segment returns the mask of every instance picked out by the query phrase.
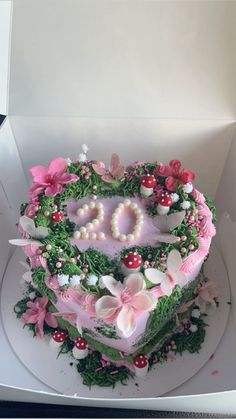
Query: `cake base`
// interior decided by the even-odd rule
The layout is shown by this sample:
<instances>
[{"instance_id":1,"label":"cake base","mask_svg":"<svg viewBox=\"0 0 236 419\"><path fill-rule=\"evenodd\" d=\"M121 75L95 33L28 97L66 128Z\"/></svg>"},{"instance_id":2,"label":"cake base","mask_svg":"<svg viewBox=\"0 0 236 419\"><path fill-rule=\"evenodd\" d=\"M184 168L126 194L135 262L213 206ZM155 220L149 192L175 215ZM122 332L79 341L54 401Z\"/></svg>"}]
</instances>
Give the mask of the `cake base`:
<instances>
[{"instance_id":1,"label":"cake base","mask_svg":"<svg viewBox=\"0 0 236 419\"><path fill-rule=\"evenodd\" d=\"M126 387L118 383L114 389L95 386L90 389L82 384L82 380L76 369L75 360L66 355L62 355L58 359L56 353L50 349L48 342L49 338L41 340L37 338L33 339L27 328L23 329L23 324L15 318L13 307L16 301L22 298L22 285L20 285L20 278L24 270L18 263L21 258L21 250L16 251L11 259L2 284L1 303L2 316L6 334L15 353L28 370L41 381L59 393L70 395L76 394L81 397L88 398L115 398L119 399L126 398L155 397L160 396L176 388L196 374L208 360L211 355L215 350L224 332L227 323L229 308L230 290L226 270L222 259L217 249L213 246L208 260L205 267L206 276L214 280L218 289L219 297L219 308L208 310L208 316L205 322L210 326L206 328L206 337L200 352L194 355L184 351L183 356L176 356L171 360L161 365L157 364L153 367L146 377L142 379L130 379Z\"/></svg>"}]
</instances>

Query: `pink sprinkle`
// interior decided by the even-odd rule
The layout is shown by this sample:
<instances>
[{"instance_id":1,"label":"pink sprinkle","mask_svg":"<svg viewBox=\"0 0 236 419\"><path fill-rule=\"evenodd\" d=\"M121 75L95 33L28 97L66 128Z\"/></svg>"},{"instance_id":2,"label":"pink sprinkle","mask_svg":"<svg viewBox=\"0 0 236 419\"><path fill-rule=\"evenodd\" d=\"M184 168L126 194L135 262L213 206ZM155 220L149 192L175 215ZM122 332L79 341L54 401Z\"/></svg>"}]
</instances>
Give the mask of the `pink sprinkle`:
<instances>
[{"instance_id":1,"label":"pink sprinkle","mask_svg":"<svg viewBox=\"0 0 236 419\"><path fill-rule=\"evenodd\" d=\"M210 360L212 360L216 357L214 356L216 355L212 354L209 359Z\"/></svg>"},{"instance_id":2,"label":"pink sprinkle","mask_svg":"<svg viewBox=\"0 0 236 419\"><path fill-rule=\"evenodd\" d=\"M119 373L119 371L117 370L110 372L110 375L115 375Z\"/></svg>"},{"instance_id":3,"label":"pink sprinkle","mask_svg":"<svg viewBox=\"0 0 236 419\"><path fill-rule=\"evenodd\" d=\"M163 257L159 258L161 261L163 261L167 260L167 257Z\"/></svg>"},{"instance_id":4,"label":"pink sprinkle","mask_svg":"<svg viewBox=\"0 0 236 419\"><path fill-rule=\"evenodd\" d=\"M211 375L214 376L220 373L219 372L218 370L215 370L211 372Z\"/></svg>"},{"instance_id":5,"label":"pink sprinkle","mask_svg":"<svg viewBox=\"0 0 236 419\"><path fill-rule=\"evenodd\" d=\"M103 367L97 367L99 368L95 369L95 372L97 372L103 369L101 368Z\"/></svg>"},{"instance_id":6,"label":"pink sprinkle","mask_svg":"<svg viewBox=\"0 0 236 419\"><path fill-rule=\"evenodd\" d=\"M162 263L158 266L163 267L165 268L166 266L166 264Z\"/></svg>"}]
</instances>

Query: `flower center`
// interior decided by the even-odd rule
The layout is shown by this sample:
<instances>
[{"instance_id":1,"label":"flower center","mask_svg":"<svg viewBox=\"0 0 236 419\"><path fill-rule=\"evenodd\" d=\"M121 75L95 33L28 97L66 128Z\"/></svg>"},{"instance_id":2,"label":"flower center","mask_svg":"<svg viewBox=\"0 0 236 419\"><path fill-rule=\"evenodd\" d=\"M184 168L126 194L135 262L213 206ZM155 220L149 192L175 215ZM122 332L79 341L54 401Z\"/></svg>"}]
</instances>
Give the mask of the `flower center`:
<instances>
[{"instance_id":1,"label":"flower center","mask_svg":"<svg viewBox=\"0 0 236 419\"><path fill-rule=\"evenodd\" d=\"M167 272L166 271L166 275L168 279L171 283L174 282L174 281L171 275Z\"/></svg>"},{"instance_id":2,"label":"flower center","mask_svg":"<svg viewBox=\"0 0 236 419\"><path fill-rule=\"evenodd\" d=\"M130 292L128 288L126 288L128 287L124 288L120 294L120 300L123 305L125 304L129 304L132 300L132 295L131 297Z\"/></svg>"},{"instance_id":3,"label":"flower center","mask_svg":"<svg viewBox=\"0 0 236 419\"><path fill-rule=\"evenodd\" d=\"M53 175L49 174L48 173L45 177L45 181L48 183L52 185L55 184L55 180Z\"/></svg>"}]
</instances>

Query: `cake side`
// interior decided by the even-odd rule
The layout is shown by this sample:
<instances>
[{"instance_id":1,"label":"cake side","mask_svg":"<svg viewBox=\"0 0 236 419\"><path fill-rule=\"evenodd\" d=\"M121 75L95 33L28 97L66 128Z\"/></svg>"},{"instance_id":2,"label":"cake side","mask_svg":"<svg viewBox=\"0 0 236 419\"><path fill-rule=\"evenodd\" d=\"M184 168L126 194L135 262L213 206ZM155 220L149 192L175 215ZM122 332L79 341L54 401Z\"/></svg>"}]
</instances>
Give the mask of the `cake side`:
<instances>
[{"instance_id":1,"label":"cake side","mask_svg":"<svg viewBox=\"0 0 236 419\"><path fill-rule=\"evenodd\" d=\"M47 333L53 335L53 327L57 330L57 339L62 339L57 346L71 351L76 359L82 359L82 351L85 357L82 363L86 369L85 360L96 352L95 362L113 362L118 367L135 371L135 362L141 362L143 356L147 365L151 365L154 354L161 351L172 335L191 334L191 328L197 321L204 329L199 307L204 311L204 303L215 303L216 293L213 285L208 286L201 270L202 265L209 252L211 240L215 233L215 211L212 203L193 187L194 173L188 169L182 169L179 161L173 160L167 165L156 163L136 163L124 169L117 156L113 155L109 168L97 161L69 162L59 158L53 160L48 167L38 166L31 169L33 184L30 190L30 202L21 207L20 228L23 238L10 241L21 246L27 256L29 270L26 274L28 289L26 296L16 307L20 318L41 338ZM198 317L191 316L195 309L199 311ZM77 346L87 347L81 351Z\"/></svg>"}]
</instances>

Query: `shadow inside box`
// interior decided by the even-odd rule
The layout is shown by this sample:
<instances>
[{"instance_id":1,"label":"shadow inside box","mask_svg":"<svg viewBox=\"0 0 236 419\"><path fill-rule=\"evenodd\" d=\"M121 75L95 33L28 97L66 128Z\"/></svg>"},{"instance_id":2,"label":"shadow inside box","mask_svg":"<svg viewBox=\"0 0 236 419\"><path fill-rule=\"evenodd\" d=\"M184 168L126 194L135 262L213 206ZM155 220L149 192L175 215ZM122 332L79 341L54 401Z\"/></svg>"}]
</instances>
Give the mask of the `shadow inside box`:
<instances>
[{"instance_id":1,"label":"shadow inside box","mask_svg":"<svg viewBox=\"0 0 236 419\"><path fill-rule=\"evenodd\" d=\"M28 418L32 417L37 418L45 418L49 417L56 418L232 418L236 415L208 414L203 413L185 412L157 411L149 410L121 409L103 408L80 406L69 406L45 404L1 401L0 404L0 417L11 418L15 417L20 418Z\"/></svg>"}]
</instances>

